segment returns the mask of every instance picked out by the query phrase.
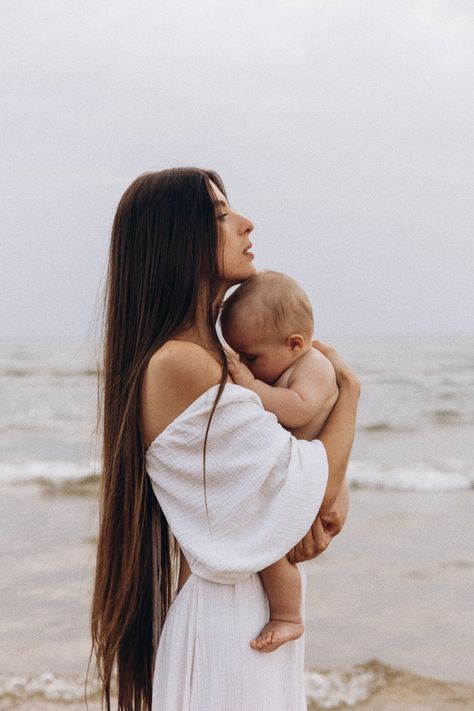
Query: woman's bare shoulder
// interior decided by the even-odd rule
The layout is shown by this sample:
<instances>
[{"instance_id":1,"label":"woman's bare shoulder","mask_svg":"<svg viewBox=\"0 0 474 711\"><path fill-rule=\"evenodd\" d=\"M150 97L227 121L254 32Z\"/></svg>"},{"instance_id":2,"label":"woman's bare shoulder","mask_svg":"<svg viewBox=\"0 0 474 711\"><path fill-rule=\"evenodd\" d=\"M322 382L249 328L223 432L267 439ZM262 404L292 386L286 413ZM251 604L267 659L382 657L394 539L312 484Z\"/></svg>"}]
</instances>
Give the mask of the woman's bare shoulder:
<instances>
[{"instance_id":1,"label":"woman's bare shoulder","mask_svg":"<svg viewBox=\"0 0 474 711\"><path fill-rule=\"evenodd\" d=\"M222 368L213 356L203 347L193 342L185 341L170 340L155 353L150 360L148 367L153 380L166 380L177 381L182 385L184 381L190 380L200 386L210 387L221 380Z\"/></svg>"},{"instance_id":2,"label":"woman's bare shoulder","mask_svg":"<svg viewBox=\"0 0 474 711\"><path fill-rule=\"evenodd\" d=\"M215 385L219 384L222 376L222 367L206 349L195 343L184 341L169 341L154 354L147 367L144 377L142 395L144 437L149 443L169 424L196 400L201 395Z\"/></svg>"}]
</instances>

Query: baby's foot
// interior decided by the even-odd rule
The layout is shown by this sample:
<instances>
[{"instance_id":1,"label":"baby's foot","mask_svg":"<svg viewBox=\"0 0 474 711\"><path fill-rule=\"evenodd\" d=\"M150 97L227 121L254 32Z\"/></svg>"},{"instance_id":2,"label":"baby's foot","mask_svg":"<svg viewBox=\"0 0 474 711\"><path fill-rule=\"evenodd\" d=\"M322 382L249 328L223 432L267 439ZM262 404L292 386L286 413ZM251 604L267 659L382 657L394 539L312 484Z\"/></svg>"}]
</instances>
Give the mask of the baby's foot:
<instances>
[{"instance_id":1,"label":"baby's foot","mask_svg":"<svg viewBox=\"0 0 474 711\"><path fill-rule=\"evenodd\" d=\"M302 636L304 632L304 625L302 621L292 621L276 620L271 618L267 624L256 638L250 642L250 646L256 650L266 652L272 652L285 642L296 639Z\"/></svg>"}]
</instances>

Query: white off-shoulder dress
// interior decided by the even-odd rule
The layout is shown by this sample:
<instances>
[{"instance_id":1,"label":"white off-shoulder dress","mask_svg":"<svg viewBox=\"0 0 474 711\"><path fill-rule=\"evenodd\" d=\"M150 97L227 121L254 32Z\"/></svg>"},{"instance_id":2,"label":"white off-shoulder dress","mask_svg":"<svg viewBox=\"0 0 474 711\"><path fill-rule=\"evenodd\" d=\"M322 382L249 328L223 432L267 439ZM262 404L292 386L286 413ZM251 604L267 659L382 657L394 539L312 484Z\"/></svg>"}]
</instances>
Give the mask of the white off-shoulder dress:
<instances>
[{"instance_id":1,"label":"white off-shoulder dress","mask_svg":"<svg viewBox=\"0 0 474 711\"><path fill-rule=\"evenodd\" d=\"M146 468L161 508L190 566L191 573L169 609L158 645L153 684L153 711L302 711L307 709L304 688L304 637L288 642L269 654L251 649L250 642L268 621L268 602L257 571L280 559L304 536L312 524L324 496L328 473L326 452L320 440L309 442L298 440L280 425L273 414L265 411L259 396L236 384L226 384L210 425L206 456L206 489L208 518L206 512L203 479L203 444L206 427L218 387L214 386L200 396L151 443L146 453ZM299 563L303 593L302 613L303 617L306 586L305 563Z\"/></svg>"}]
</instances>

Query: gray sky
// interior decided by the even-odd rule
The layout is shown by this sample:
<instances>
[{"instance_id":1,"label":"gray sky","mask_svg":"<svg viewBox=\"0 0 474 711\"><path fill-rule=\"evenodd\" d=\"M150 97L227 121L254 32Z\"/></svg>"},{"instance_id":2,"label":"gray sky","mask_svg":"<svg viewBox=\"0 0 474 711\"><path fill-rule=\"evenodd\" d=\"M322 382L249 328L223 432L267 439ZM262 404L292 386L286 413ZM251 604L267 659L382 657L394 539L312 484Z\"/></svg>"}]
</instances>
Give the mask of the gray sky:
<instances>
[{"instance_id":1,"label":"gray sky","mask_svg":"<svg viewBox=\"0 0 474 711\"><path fill-rule=\"evenodd\" d=\"M308 291L315 309L318 335L406 332L425 333L473 331L473 200L474 6L471 0L252 0L141 1L3 0L0 42L3 128L0 134L2 175L1 284L2 342L44 339L82 341L94 327L95 308L104 272L112 217L123 190L141 172L176 165L196 165L216 169L224 178L231 204L253 220L257 266L280 269L294 275Z\"/></svg>"}]
</instances>

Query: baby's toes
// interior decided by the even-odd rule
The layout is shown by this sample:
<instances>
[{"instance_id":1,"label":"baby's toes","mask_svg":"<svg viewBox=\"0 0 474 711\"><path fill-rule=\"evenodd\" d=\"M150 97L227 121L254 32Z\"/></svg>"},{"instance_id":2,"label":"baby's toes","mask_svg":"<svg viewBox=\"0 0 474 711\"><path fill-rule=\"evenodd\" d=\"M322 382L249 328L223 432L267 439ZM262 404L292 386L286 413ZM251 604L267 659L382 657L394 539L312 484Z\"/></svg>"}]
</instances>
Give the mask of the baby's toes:
<instances>
[{"instance_id":1,"label":"baby's toes","mask_svg":"<svg viewBox=\"0 0 474 711\"><path fill-rule=\"evenodd\" d=\"M263 644L262 645L262 646L266 646L270 644L274 641L273 636L273 632L269 630L265 632L265 633L261 635Z\"/></svg>"},{"instance_id":2,"label":"baby's toes","mask_svg":"<svg viewBox=\"0 0 474 711\"><path fill-rule=\"evenodd\" d=\"M259 649L260 647L260 643L263 635L259 634L258 637L257 637L250 642L250 646L254 649Z\"/></svg>"},{"instance_id":3,"label":"baby's toes","mask_svg":"<svg viewBox=\"0 0 474 711\"><path fill-rule=\"evenodd\" d=\"M282 639L282 636L281 631L277 630L274 630L272 636L272 642L275 643L280 643Z\"/></svg>"}]
</instances>

